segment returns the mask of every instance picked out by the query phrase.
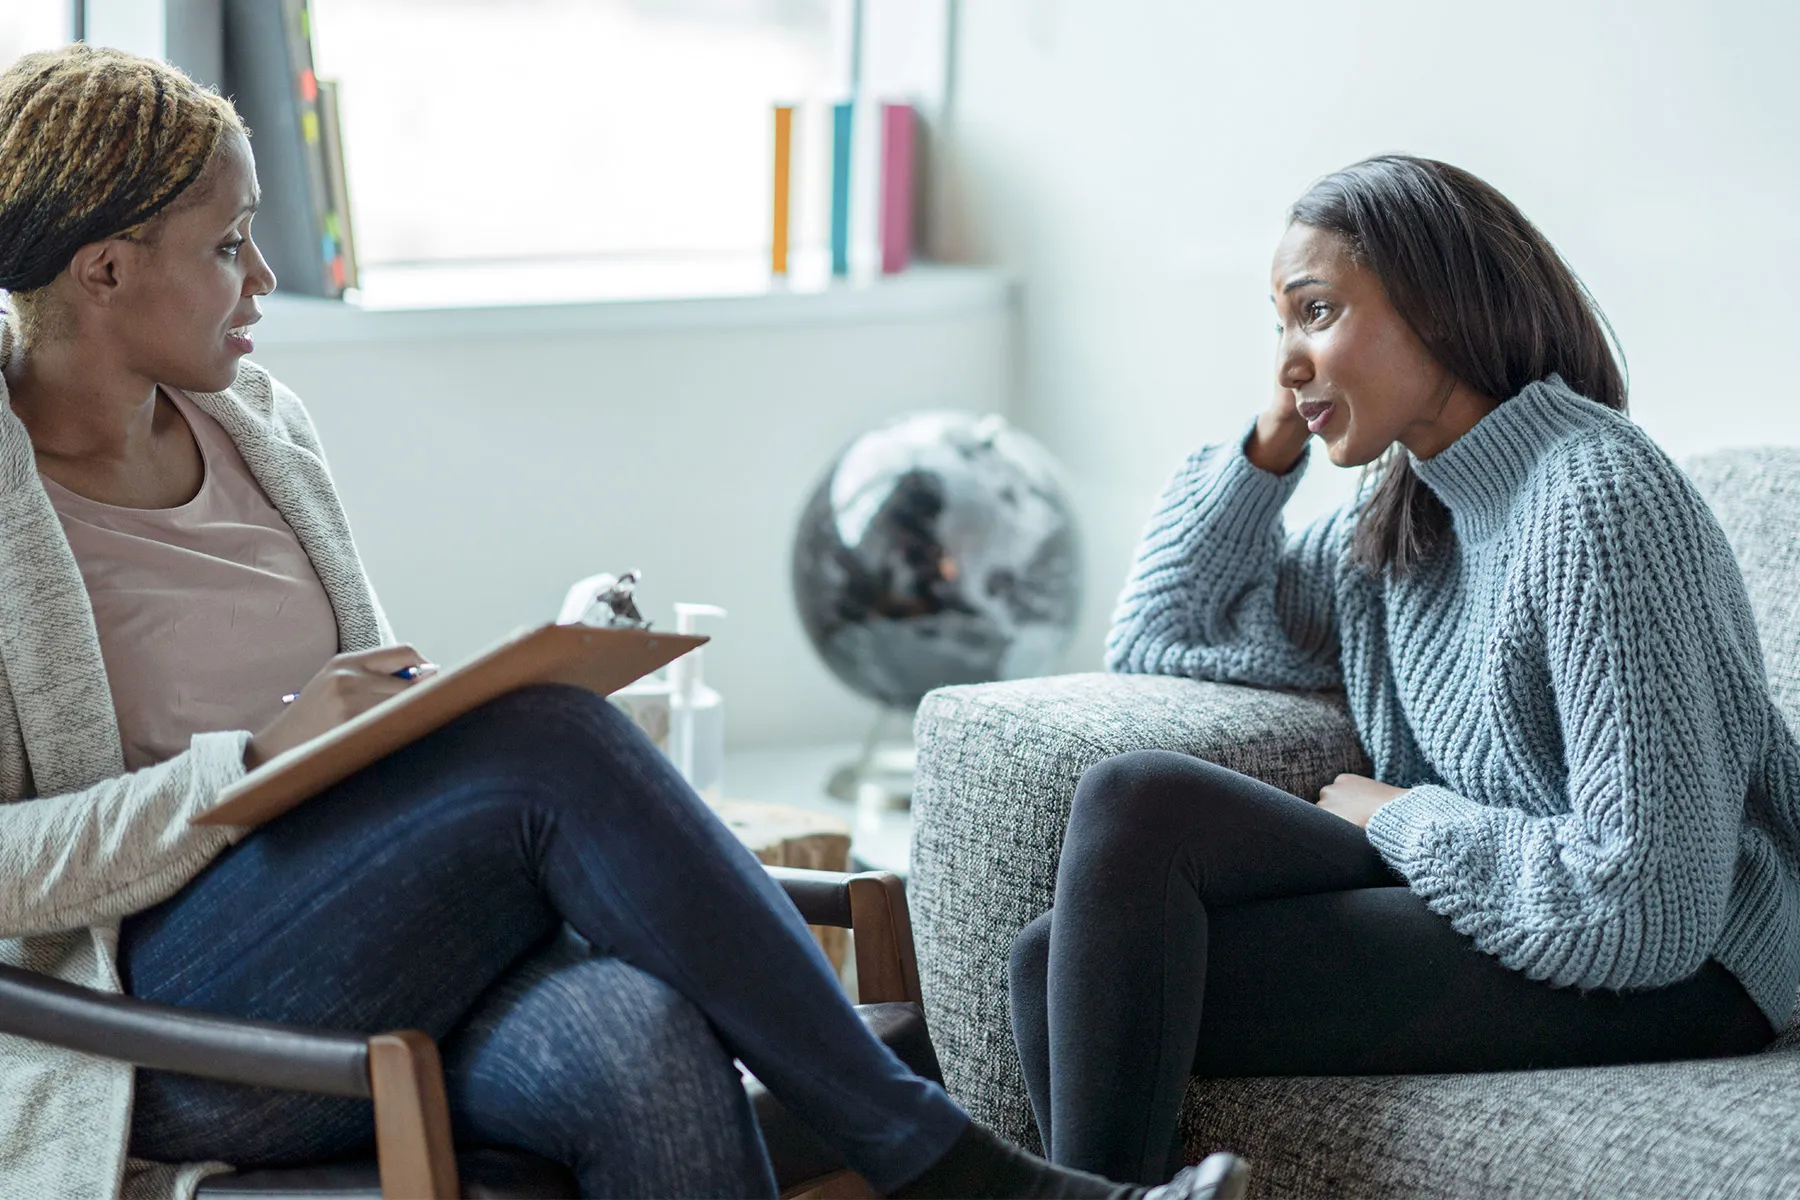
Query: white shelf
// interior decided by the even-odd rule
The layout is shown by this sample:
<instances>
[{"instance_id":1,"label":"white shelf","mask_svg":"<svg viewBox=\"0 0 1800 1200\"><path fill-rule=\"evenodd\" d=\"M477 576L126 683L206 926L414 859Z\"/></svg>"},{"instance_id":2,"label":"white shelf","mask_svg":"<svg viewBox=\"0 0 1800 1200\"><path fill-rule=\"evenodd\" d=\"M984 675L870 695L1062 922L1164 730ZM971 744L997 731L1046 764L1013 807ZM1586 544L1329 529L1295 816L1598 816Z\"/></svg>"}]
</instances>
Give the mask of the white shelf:
<instances>
[{"instance_id":1,"label":"white shelf","mask_svg":"<svg viewBox=\"0 0 1800 1200\"><path fill-rule=\"evenodd\" d=\"M852 829L851 855L856 864L872 869L891 871L905 878L909 868L912 821L911 811L864 806L838 800L826 794L825 785L832 772L855 759L861 748L856 742L830 745L750 750L727 753L724 772L724 795L729 799L786 805L830 813L847 821Z\"/></svg>"},{"instance_id":2,"label":"white shelf","mask_svg":"<svg viewBox=\"0 0 1800 1200\"><path fill-rule=\"evenodd\" d=\"M265 317L252 334L258 346L467 339L480 337L882 323L995 311L1012 305L1015 289L1008 273L992 267L921 265L894 276L864 274L841 280L810 267L785 280L771 277L765 264L745 258L640 262L586 262L389 267L365 272L365 287L346 302L277 294L263 300Z\"/></svg>"}]
</instances>

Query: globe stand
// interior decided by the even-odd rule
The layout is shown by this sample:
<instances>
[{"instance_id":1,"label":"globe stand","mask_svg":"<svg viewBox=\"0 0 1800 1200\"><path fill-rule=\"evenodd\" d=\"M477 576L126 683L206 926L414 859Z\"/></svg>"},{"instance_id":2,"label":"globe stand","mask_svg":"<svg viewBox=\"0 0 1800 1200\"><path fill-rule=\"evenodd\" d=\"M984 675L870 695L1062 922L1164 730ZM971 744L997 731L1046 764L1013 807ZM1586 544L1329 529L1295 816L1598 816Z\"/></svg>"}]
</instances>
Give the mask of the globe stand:
<instances>
[{"instance_id":1,"label":"globe stand","mask_svg":"<svg viewBox=\"0 0 1800 1200\"><path fill-rule=\"evenodd\" d=\"M904 810L910 807L916 766L916 750L911 737L912 712L884 707L879 711L856 759L833 772L826 785L827 793L835 798L856 804L860 808ZM902 722L903 740L887 737L898 722Z\"/></svg>"}]
</instances>

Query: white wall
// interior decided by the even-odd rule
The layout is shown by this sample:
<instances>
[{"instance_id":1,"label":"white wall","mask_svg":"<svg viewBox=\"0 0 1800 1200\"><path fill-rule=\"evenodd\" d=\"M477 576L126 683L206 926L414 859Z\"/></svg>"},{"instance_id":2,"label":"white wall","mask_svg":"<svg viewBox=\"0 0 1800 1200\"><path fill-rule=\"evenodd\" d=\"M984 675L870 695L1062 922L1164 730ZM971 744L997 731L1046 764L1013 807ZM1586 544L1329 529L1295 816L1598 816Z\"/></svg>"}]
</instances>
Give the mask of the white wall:
<instances>
[{"instance_id":1,"label":"white wall","mask_svg":"<svg viewBox=\"0 0 1800 1200\"><path fill-rule=\"evenodd\" d=\"M676 599L719 603L732 613L707 656L707 678L727 696L727 733L732 745L860 739L875 711L830 677L805 639L790 602L789 553L795 518L825 466L843 443L890 415L931 406L1005 412L1009 401L1011 307L998 286L992 303L930 314L768 326L401 338L375 342L280 337L281 310L274 305L256 358L305 398L319 427L367 566L400 635L441 661L454 662L520 625L552 618L568 584L595 571L643 567L647 615L666 623Z\"/></svg>"},{"instance_id":2,"label":"white wall","mask_svg":"<svg viewBox=\"0 0 1800 1200\"><path fill-rule=\"evenodd\" d=\"M940 252L1014 266L1025 285L1021 421L1069 465L1087 518L1091 587L1071 669L1097 665L1108 612L1144 517L1165 475L1190 447L1233 434L1270 395L1273 342L1267 266L1287 208L1313 178L1365 155L1398 149L1443 158L1479 173L1519 203L1581 273L1610 316L1629 356L1634 414L1675 455L1726 445L1800 441L1800 394L1788 369L1797 311L1791 281L1800 248L1800 107L1792 102L1793 55L1800 50L1800 5L1790 0L1516 0L1503 6L1396 0L1194 3L1190 0L970 0L960 5L952 114L934 207ZM1350 479L1319 457L1289 516L1295 520L1347 496Z\"/></svg>"}]
</instances>

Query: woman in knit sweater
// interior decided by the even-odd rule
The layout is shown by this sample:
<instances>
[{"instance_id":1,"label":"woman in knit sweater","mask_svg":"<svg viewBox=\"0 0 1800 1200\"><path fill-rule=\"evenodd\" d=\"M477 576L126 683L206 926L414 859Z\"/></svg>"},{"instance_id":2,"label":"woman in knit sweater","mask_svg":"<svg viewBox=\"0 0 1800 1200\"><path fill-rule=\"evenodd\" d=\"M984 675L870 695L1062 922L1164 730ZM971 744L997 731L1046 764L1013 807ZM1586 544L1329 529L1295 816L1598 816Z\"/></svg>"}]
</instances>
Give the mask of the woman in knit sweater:
<instances>
[{"instance_id":1,"label":"woman in knit sweater","mask_svg":"<svg viewBox=\"0 0 1800 1200\"><path fill-rule=\"evenodd\" d=\"M1310 804L1211 763L1153 750L1107 760L1085 774L1075 796L1051 909L1018 937L1010 966L1014 1027L1038 1123L1053 1161L1141 1181L1166 1177L1188 1077L1483 1071L1742 1054L1761 1049L1789 1020L1800 981L1800 747L1770 698L1746 590L1722 531L1680 471L1625 415L1626 387L1598 309L1556 252L1511 203L1476 177L1441 163L1395 155L1362 162L1318 182L1296 205L1272 264L1279 333L1274 399L1240 438L1197 451L1174 475L1151 521L1108 637L1109 669L1277 687L1344 689L1372 776L1341 775ZM1335 465L1371 467L1357 500L1289 537L1281 518L1315 436Z\"/></svg>"},{"instance_id":2,"label":"woman in knit sweater","mask_svg":"<svg viewBox=\"0 0 1800 1200\"><path fill-rule=\"evenodd\" d=\"M313 429L297 398L244 358L271 275L249 235L259 193L247 137L230 104L159 62L80 46L24 58L0 77L0 282L20 320L0 323L0 960L86 986L236 1016L339 1029L419 1028L441 1038L458 1140L524 1148L571 1166L585 1195L771 1195L775 1184L733 1060L739 1058L880 1190L916 1196L1143 1196L1017 1153L973 1125L940 1088L913 1075L857 1019L791 904L645 739L604 700L571 688L528 689L487 706L254 832L188 824L248 769L367 709L406 685L392 675L422 661L392 638L361 566ZM223 1164L287 1164L344 1157L372 1141L370 1106L360 1101L258 1090L148 1070L0 1036L0 1196L39 1198L184 1195ZM1216 1189L1193 1174L1158 1195L1202 1198Z\"/></svg>"}]
</instances>

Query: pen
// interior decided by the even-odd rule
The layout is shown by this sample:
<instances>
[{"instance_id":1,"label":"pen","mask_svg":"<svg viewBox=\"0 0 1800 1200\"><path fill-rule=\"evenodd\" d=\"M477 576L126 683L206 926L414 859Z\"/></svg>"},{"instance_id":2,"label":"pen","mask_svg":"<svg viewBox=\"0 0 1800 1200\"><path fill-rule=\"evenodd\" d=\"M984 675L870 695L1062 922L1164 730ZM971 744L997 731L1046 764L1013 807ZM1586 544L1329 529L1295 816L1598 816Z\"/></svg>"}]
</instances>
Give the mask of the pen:
<instances>
[{"instance_id":1,"label":"pen","mask_svg":"<svg viewBox=\"0 0 1800 1200\"><path fill-rule=\"evenodd\" d=\"M437 670L436 665L431 663L422 663L405 667L392 673L393 677L409 682L415 681L428 672ZM298 692L286 694L281 698L284 705L293 703L300 696Z\"/></svg>"}]
</instances>

